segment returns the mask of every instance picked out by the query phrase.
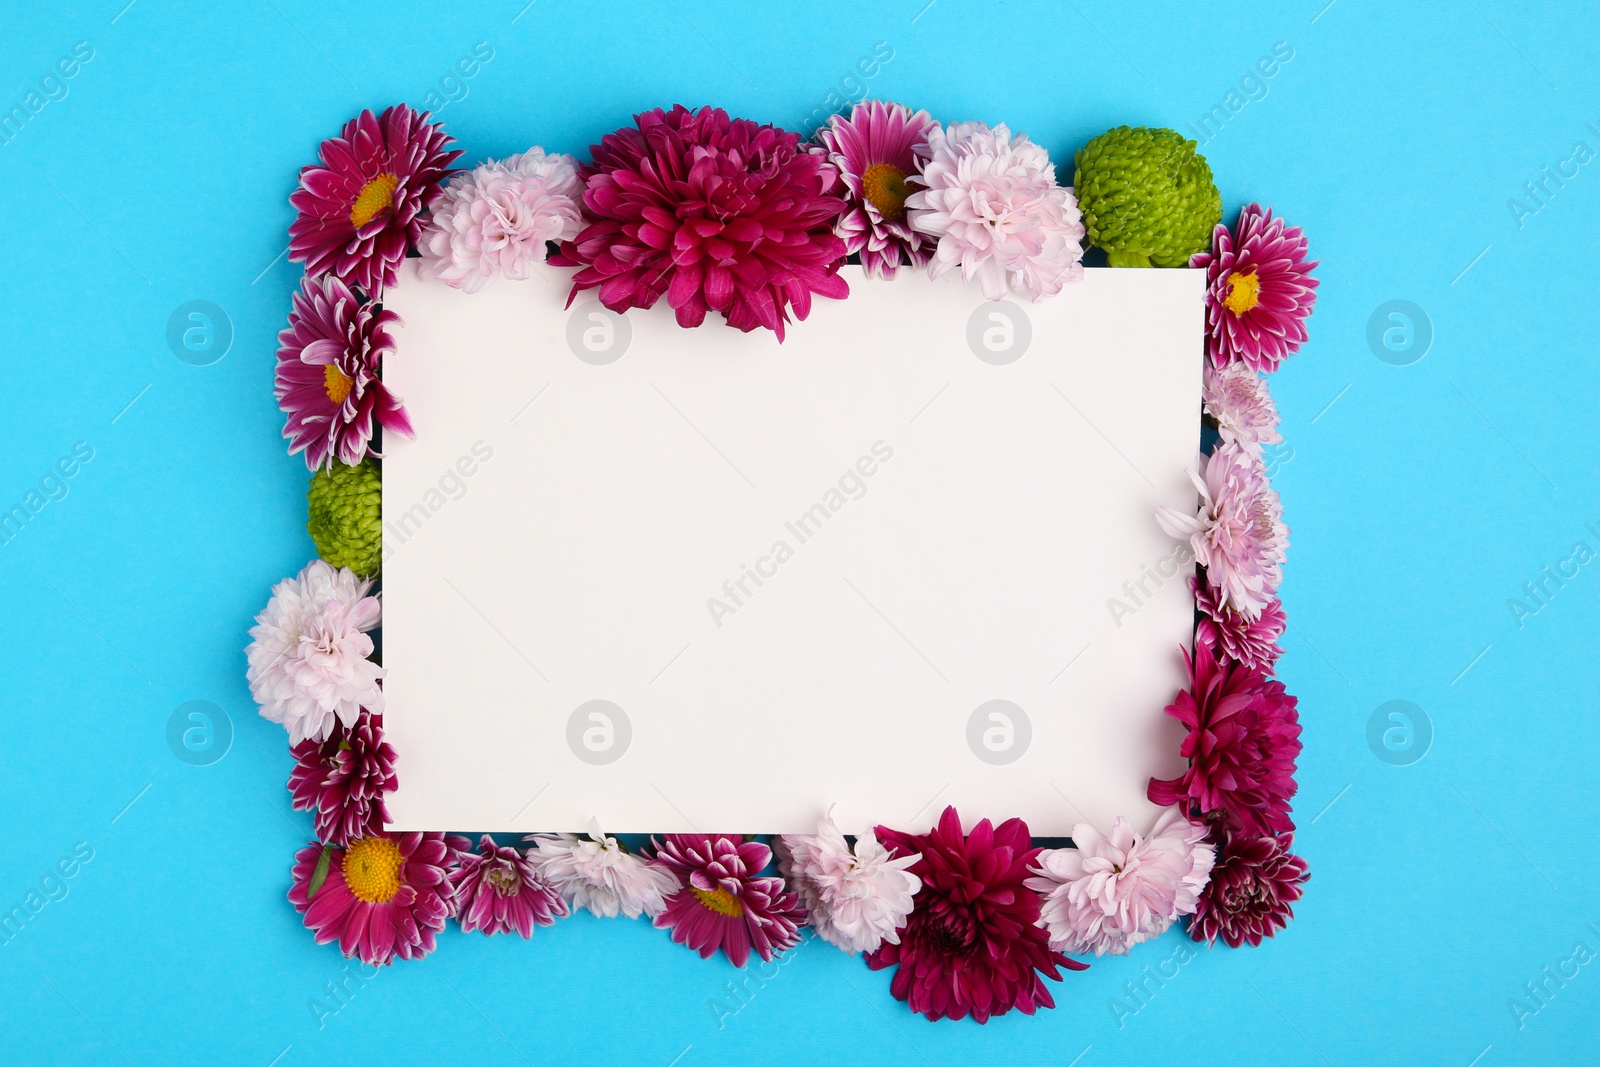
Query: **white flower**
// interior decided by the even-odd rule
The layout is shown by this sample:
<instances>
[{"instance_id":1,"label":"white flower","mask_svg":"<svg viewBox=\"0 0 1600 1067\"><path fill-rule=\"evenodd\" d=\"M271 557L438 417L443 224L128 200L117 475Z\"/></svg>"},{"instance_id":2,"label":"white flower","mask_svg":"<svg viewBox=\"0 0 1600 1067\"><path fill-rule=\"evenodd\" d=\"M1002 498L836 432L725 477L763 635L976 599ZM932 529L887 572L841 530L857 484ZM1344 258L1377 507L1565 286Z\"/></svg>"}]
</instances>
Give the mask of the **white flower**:
<instances>
[{"instance_id":1,"label":"white flower","mask_svg":"<svg viewBox=\"0 0 1600 1067\"><path fill-rule=\"evenodd\" d=\"M1026 885L1043 896L1038 925L1049 932L1051 948L1069 954L1125 954L1132 946L1163 933L1177 918L1193 912L1216 859L1213 847L1205 843L1206 827L1191 823L1175 808L1164 812L1149 835L1141 839L1125 819L1118 816L1108 837L1086 824L1075 825L1072 836L1076 848L1045 850L1038 856L1037 876L1026 879Z\"/></svg>"},{"instance_id":2,"label":"white flower","mask_svg":"<svg viewBox=\"0 0 1600 1067\"><path fill-rule=\"evenodd\" d=\"M371 585L346 568L337 569L317 559L296 577L280 582L249 633L253 640L245 650L248 662L247 681L265 719L285 725L292 745L307 739L323 741L337 721L353 727L363 708L378 714L384 709L379 681L385 670L369 659L374 646L366 632L378 626L382 617L378 598L367 595Z\"/></svg>"},{"instance_id":3,"label":"white flower","mask_svg":"<svg viewBox=\"0 0 1600 1067\"><path fill-rule=\"evenodd\" d=\"M599 918L615 918L619 913L633 919L643 914L653 918L665 910L667 898L682 888L678 877L670 869L625 851L616 839L603 834L597 820L591 818L588 839L569 834L535 834L524 839L537 845L527 853L543 882L560 892L573 908L584 907Z\"/></svg>"},{"instance_id":4,"label":"white flower","mask_svg":"<svg viewBox=\"0 0 1600 1067\"><path fill-rule=\"evenodd\" d=\"M1013 135L1004 123L992 128L976 121L929 128L926 144L915 149L923 167L915 180L922 187L905 200L911 229L939 239L928 269L934 278L960 266L964 281L977 276L987 299L1000 300L1010 291L1025 294L1032 300L1059 292L1067 282L1080 279L1084 228L1072 188L1058 185L1048 154L1021 134Z\"/></svg>"},{"instance_id":5,"label":"white flower","mask_svg":"<svg viewBox=\"0 0 1600 1067\"><path fill-rule=\"evenodd\" d=\"M811 924L823 939L849 953L874 951L884 942L899 944L899 931L905 924L922 881L907 869L920 860L920 853L894 858L871 833L857 838L854 854L829 814L818 821L817 835L782 835L775 841L780 870L806 910Z\"/></svg>"},{"instance_id":6,"label":"white flower","mask_svg":"<svg viewBox=\"0 0 1600 1067\"><path fill-rule=\"evenodd\" d=\"M562 154L548 154L536 147L500 162L491 161L451 178L432 207L430 221L419 242L419 275L425 279L438 278L451 286L473 294L489 287L498 272L513 280L526 280L546 257L545 242L575 238L583 223L578 201L584 191L572 157Z\"/></svg>"},{"instance_id":7,"label":"white flower","mask_svg":"<svg viewBox=\"0 0 1600 1067\"><path fill-rule=\"evenodd\" d=\"M1253 453L1259 453L1262 445L1280 443L1282 438L1278 431L1279 418L1266 378L1241 360L1218 367L1208 358L1205 363L1202 398L1204 411L1217 421L1222 441L1236 441Z\"/></svg>"}]
</instances>

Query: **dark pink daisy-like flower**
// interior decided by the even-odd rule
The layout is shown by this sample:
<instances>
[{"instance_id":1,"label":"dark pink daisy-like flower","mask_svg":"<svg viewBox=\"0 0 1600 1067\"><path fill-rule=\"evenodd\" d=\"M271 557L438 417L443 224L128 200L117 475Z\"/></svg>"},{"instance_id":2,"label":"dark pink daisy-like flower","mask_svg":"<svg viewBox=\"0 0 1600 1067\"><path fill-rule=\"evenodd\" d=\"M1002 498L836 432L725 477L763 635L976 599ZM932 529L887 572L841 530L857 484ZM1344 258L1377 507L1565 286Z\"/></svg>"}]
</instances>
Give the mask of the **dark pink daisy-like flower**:
<instances>
[{"instance_id":1,"label":"dark pink daisy-like flower","mask_svg":"<svg viewBox=\"0 0 1600 1067\"><path fill-rule=\"evenodd\" d=\"M323 164L302 168L299 187L289 199L300 214L290 228L290 260L304 263L307 275L333 274L374 297L392 283L409 247L417 244L423 226L418 215L436 199L449 165L463 153L448 150L452 142L439 126L428 122L429 115L399 103L375 117L369 109L345 124L341 136L324 141L319 152Z\"/></svg>"},{"instance_id":2,"label":"dark pink daisy-like flower","mask_svg":"<svg viewBox=\"0 0 1600 1067\"><path fill-rule=\"evenodd\" d=\"M1039 1007L1055 1007L1041 976L1059 980L1061 966L1080 971L1088 966L1049 949L1049 933L1036 924L1042 911L1040 894L1024 885L1040 849L1032 847L1027 825L1015 818L994 827L985 818L965 837L956 809L947 806L934 830L920 836L878 827L876 836L896 855L920 854L921 858L909 870L923 881L898 945L886 943L865 958L873 970L896 966L890 993L930 1019L973 1017L979 1024L1014 1009L1032 1015Z\"/></svg>"},{"instance_id":3,"label":"dark pink daisy-like flower","mask_svg":"<svg viewBox=\"0 0 1600 1067\"><path fill-rule=\"evenodd\" d=\"M433 950L437 936L456 909L457 895L448 875L470 843L463 837L433 832L360 837L346 848L314 843L297 853L289 899L321 945L337 941L343 953L373 966L389 965L395 958L417 959Z\"/></svg>"},{"instance_id":4,"label":"dark pink daisy-like flower","mask_svg":"<svg viewBox=\"0 0 1600 1067\"><path fill-rule=\"evenodd\" d=\"M1243 208L1233 232L1218 224L1213 235L1213 251L1195 254L1189 266L1207 269L1206 307L1211 361L1219 365L1240 361L1257 371L1273 371L1308 338L1303 321L1312 313L1318 282L1309 272L1319 264L1307 259L1308 243L1300 227L1289 227L1255 202Z\"/></svg>"},{"instance_id":5,"label":"dark pink daisy-like flower","mask_svg":"<svg viewBox=\"0 0 1600 1067\"><path fill-rule=\"evenodd\" d=\"M1287 620L1280 601L1275 598L1269 600L1258 617L1252 619L1231 607L1217 590L1208 583L1191 577L1190 585L1195 594L1197 608L1201 614L1196 630L1195 645L1209 648L1218 656L1235 661L1269 675L1283 651L1276 641L1285 631Z\"/></svg>"},{"instance_id":6,"label":"dark pink daisy-like flower","mask_svg":"<svg viewBox=\"0 0 1600 1067\"><path fill-rule=\"evenodd\" d=\"M398 316L371 302L362 303L342 280L331 277L320 280L306 277L294 297L288 327L280 332L274 393L287 417L283 436L291 442L290 455L303 451L312 471L336 461L353 467L373 451L371 444L376 425L411 438L415 436L405 409L378 377L379 362L395 345L388 328L399 321Z\"/></svg>"},{"instance_id":7,"label":"dark pink daisy-like flower","mask_svg":"<svg viewBox=\"0 0 1600 1067\"><path fill-rule=\"evenodd\" d=\"M514 931L530 939L535 925L548 926L570 913L562 897L538 877L534 864L517 848L497 845L491 836L484 834L477 854L464 854L450 878L459 898L457 917L464 932L481 930L486 936Z\"/></svg>"},{"instance_id":8,"label":"dark pink daisy-like flower","mask_svg":"<svg viewBox=\"0 0 1600 1067\"><path fill-rule=\"evenodd\" d=\"M1287 805L1297 788L1293 777L1301 747L1296 699L1286 693L1283 685L1248 666L1202 653L1189 658L1192 684L1164 709L1189 729L1180 752L1191 764L1181 776L1168 780L1151 779L1146 792L1151 802L1163 807L1178 804L1208 816L1222 816L1242 831L1260 835L1293 830Z\"/></svg>"},{"instance_id":9,"label":"dark pink daisy-like flower","mask_svg":"<svg viewBox=\"0 0 1600 1067\"><path fill-rule=\"evenodd\" d=\"M1218 858L1188 927L1192 940L1214 944L1219 937L1234 949L1247 941L1254 947L1284 928L1293 915L1292 903L1300 899L1309 874L1305 861L1289 852L1293 839L1292 833L1279 836L1223 836Z\"/></svg>"},{"instance_id":10,"label":"dark pink daisy-like flower","mask_svg":"<svg viewBox=\"0 0 1600 1067\"><path fill-rule=\"evenodd\" d=\"M316 811L315 827L318 839L344 848L356 839L380 835L389 817L384 796L396 788L395 751L383 738L382 716L363 709L355 726L347 729L337 724L326 741L304 740L290 749L296 761L288 782L295 810Z\"/></svg>"},{"instance_id":11,"label":"dark pink daisy-like flower","mask_svg":"<svg viewBox=\"0 0 1600 1067\"><path fill-rule=\"evenodd\" d=\"M676 873L685 886L667 900L666 909L653 920L655 926L672 930L672 939L708 958L720 948L735 966L744 967L752 951L764 962L797 943L805 915L795 894L786 890L781 878L757 876L771 861L770 848L758 842L741 842L736 837L695 834L670 834L660 843L652 838L657 862Z\"/></svg>"},{"instance_id":12,"label":"dark pink daisy-like flower","mask_svg":"<svg viewBox=\"0 0 1600 1067\"><path fill-rule=\"evenodd\" d=\"M854 106L848 118L835 114L815 136L841 174L846 188L848 207L835 223L835 231L844 241L847 254L859 254L866 274L892 279L898 266L925 267L937 243L936 238L912 229L907 220L906 200L913 190L918 168L915 150L926 144L929 129L935 125L925 110L913 113L903 105L880 101L865 101Z\"/></svg>"},{"instance_id":13,"label":"dark pink daisy-like flower","mask_svg":"<svg viewBox=\"0 0 1600 1067\"><path fill-rule=\"evenodd\" d=\"M843 299L849 286L837 275L845 245L833 232L834 221L845 209L838 172L821 151L802 146L797 135L707 107L695 112L678 105L668 112L657 109L636 116L636 125L605 135L581 173L587 183L582 203L588 224L550 262L578 267L571 295L597 287L601 303L614 311L651 307L664 294L681 327L699 327L708 312L721 312L728 324L742 331L769 328L782 340L791 310L796 319L806 319L814 295Z\"/></svg>"}]
</instances>

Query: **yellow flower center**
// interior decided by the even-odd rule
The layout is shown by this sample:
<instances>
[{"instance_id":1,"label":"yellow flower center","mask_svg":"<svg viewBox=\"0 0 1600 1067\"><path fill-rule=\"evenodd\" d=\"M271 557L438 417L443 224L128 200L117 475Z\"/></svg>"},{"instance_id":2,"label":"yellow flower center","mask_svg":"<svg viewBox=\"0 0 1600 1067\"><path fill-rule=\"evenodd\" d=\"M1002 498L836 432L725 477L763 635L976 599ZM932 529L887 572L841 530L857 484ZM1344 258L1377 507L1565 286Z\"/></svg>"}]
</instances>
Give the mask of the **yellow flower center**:
<instances>
[{"instance_id":1,"label":"yellow flower center","mask_svg":"<svg viewBox=\"0 0 1600 1067\"><path fill-rule=\"evenodd\" d=\"M1259 304L1260 280L1253 271L1246 274L1232 273L1229 277L1229 291L1223 302L1224 306L1235 315L1241 315Z\"/></svg>"},{"instance_id":2,"label":"yellow flower center","mask_svg":"<svg viewBox=\"0 0 1600 1067\"><path fill-rule=\"evenodd\" d=\"M398 845L388 837L356 839L345 851L342 862L342 871L346 885L357 898L367 903L381 903L390 900L400 889L399 876L403 861Z\"/></svg>"},{"instance_id":3,"label":"yellow flower center","mask_svg":"<svg viewBox=\"0 0 1600 1067\"><path fill-rule=\"evenodd\" d=\"M905 201L909 193L905 182L906 174L896 166L886 163L878 163L870 166L862 175L862 194L877 210L884 219L897 221L905 216Z\"/></svg>"},{"instance_id":4,"label":"yellow flower center","mask_svg":"<svg viewBox=\"0 0 1600 1067\"><path fill-rule=\"evenodd\" d=\"M737 897L724 890L705 891L691 886L690 891L706 908L720 915L731 917L737 917L743 914L743 906Z\"/></svg>"},{"instance_id":5,"label":"yellow flower center","mask_svg":"<svg viewBox=\"0 0 1600 1067\"><path fill-rule=\"evenodd\" d=\"M365 183L350 211L350 221L358 229L364 226L380 213L392 206L394 192L399 183L395 175L385 173Z\"/></svg>"},{"instance_id":6,"label":"yellow flower center","mask_svg":"<svg viewBox=\"0 0 1600 1067\"><path fill-rule=\"evenodd\" d=\"M353 386L353 379L346 375L335 365L329 364L324 367L325 391L330 401L336 404L342 404L349 394Z\"/></svg>"}]
</instances>

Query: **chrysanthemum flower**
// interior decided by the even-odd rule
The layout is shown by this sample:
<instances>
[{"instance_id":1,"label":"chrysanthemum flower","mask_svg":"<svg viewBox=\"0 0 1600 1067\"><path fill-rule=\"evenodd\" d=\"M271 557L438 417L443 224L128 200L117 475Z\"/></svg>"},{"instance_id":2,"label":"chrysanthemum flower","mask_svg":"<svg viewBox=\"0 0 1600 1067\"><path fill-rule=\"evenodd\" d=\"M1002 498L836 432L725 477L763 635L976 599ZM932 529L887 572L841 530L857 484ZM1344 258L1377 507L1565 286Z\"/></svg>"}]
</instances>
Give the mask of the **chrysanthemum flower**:
<instances>
[{"instance_id":1,"label":"chrysanthemum flower","mask_svg":"<svg viewBox=\"0 0 1600 1067\"><path fill-rule=\"evenodd\" d=\"M531 835L524 839L537 845L528 855L535 864L540 878L559 892L574 909L583 907L599 918L614 918L621 914L633 920L642 914L654 918L666 909L668 898L683 887L678 877L670 868L641 856L630 854L615 837L604 835L597 820L591 819L588 838L566 833Z\"/></svg>"},{"instance_id":2,"label":"chrysanthemum flower","mask_svg":"<svg viewBox=\"0 0 1600 1067\"><path fill-rule=\"evenodd\" d=\"M1308 243L1300 227L1288 227L1254 202L1243 209L1233 232L1219 224L1213 232L1213 251L1196 253L1189 265L1207 270L1206 305L1210 355L1215 364L1242 362L1254 370L1271 372L1307 339L1304 321L1312 312L1318 280L1309 273L1319 264L1307 259Z\"/></svg>"},{"instance_id":3,"label":"chrysanthemum flower","mask_svg":"<svg viewBox=\"0 0 1600 1067\"><path fill-rule=\"evenodd\" d=\"M316 811L315 828L318 840L344 847L357 838L380 835L389 819L384 795L396 789L395 751L383 738L381 714L362 711L355 725L348 730L336 722L324 741L307 739L291 747L296 763L288 782L295 810Z\"/></svg>"},{"instance_id":4,"label":"chrysanthemum flower","mask_svg":"<svg viewBox=\"0 0 1600 1067\"><path fill-rule=\"evenodd\" d=\"M664 294L681 327L699 327L708 312L721 312L729 325L747 332L759 327L773 330L781 341L788 318L806 319L814 295L845 298L849 287L838 274L845 245L833 232L834 221L845 208L838 172L821 151L802 146L797 135L706 107L694 113L679 105L667 113L659 109L636 115L636 125L607 134L591 151L594 160L580 171L586 182L583 205L588 223L550 262L578 268L571 295L597 287L600 301L613 311L651 307Z\"/></svg>"},{"instance_id":5,"label":"chrysanthemum flower","mask_svg":"<svg viewBox=\"0 0 1600 1067\"><path fill-rule=\"evenodd\" d=\"M430 832L381 835L358 839L345 848L314 843L297 853L289 899L321 945L337 940L344 955L358 958L372 966L388 965L395 958L416 959L434 950L436 937L456 908L457 896L447 874L470 843L463 837Z\"/></svg>"},{"instance_id":6,"label":"chrysanthemum flower","mask_svg":"<svg viewBox=\"0 0 1600 1067\"><path fill-rule=\"evenodd\" d=\"M992 128L976 121L929 127L926 143L916 150L923 164L916 180L919 187L906 201L911 228L938 240L929 268L935 278L959 266L964 281L978 277L985 297L997 301L1013 291L1035 300L1059 292L1066 283L1082 278L1082 242L1085 232L1072 188L1058 185L1048 154L1021 134L1013 135L1004 123Z\"/></svg>"},{"instance_id":7,"label":"chrysanthemum flower","mask_svg":"<svg viewBox=\"0 0 1600 1067\"><path fill-rule=\"evenodd\" d=\"M1293 839L1292 833L1279 836L1230 836L1222 840L1219 858L1188 927L1192 940L1214 944L1219 937L1231 947L1238 948L1247 940L1253 947L1283 928L1293 916L1292 903L1300 899L1309 874L1305 861L1289 852Z\"/></svg>"},{"instance_id":8,"label":"chrysanthemum flower","mask_svg":"<svg viewBox=\"0 0 1600 1067\"><path fill-rule=\"evenodd\" d=\"M1255 619L1250 619L1228 605L1210 584L1191 578L1190 585L1195 594L1197 609L1202 613L1196 629L1195 646L1208 648L1217 656L1236 661L1269 676L1283 650L1276 642L1285 631L1287 620L1280 601L1275 598L1270 600Z\"/></svg>"},{"instance_id":9,"label":"chrysanthemum flower","mask_svg":"<svg viewBox=\"0 0 1600 1067\"><path fill-rule=\"evenodd\" d=\"M340 136L324 142L320 148L321 165L302 168L299 187L289 199L300 214L290 228L290 260L304 263L307 275L334 274L373 298L394 281L409 246L416 243L422 230L419 215L439 193L439 181L462 152L447 150L453 142L439 126L427 122L429 115L399 103L375 117L370 109L346 123Z\"/></svg>"},{"instance_id":10,"label":"chrysanthemum flower","mask_svg":"<svg viewBox=\"0 0 1600 1067\"><path fill-rule=\"evenodd\" d=\"M873 952L884 942L897 943L921 880L907 870L921 858L919 853L892 857L871 833L857 838L854 852L830 816L819 819L816 835L781 835L775 843L780 871L798 896L812 926L824 940L849 953Z\"/></svg>"},{"instance_id":11,"label":"chrysanthemum flower","mask_svg":"<svg viewBox=\"0 0 1600 1067\"><path fill-rule=\"evenodd\" d=\"M1222 216L1221 198L1206 159L1196 151L1196 143L1169 129L1119 126L1092 139L1076 154L1074 183L1092 244L1106 250L1111 267L1182 267L1191 255L1205 249L1212 230Z\"/></svg>"},{"instance_id":12,"label":"chrysanthemum flower","mask_svg":"<svg viewBox=\"0 0 1600 1067\"><path fill-rule=\"evenodd\" d=\"M1088 824L1077 824L1072 831L1074 848L1041 851L1034 876L1025 883L1043 896L1040 924L1049 932L1051 949L1066 953L1125 954L1132 946L1163 933L1176 918L1193 912L1214 861L1214 849L1206 843L1207 829L1186 819L1177 809L1166 810L1146 837L1135 834L1125 817L1116 819L1109 837Z\"/></svg>"},{"instance_id":13,"label":"chrysanthemum flower","mask_svg":"<svg viewBox=\"0 0 1600 1067\"><path fill-rule=\"evenodd\" d=\"M343 281L330 277L320 281L306 276L294 298L288 327L280 332L274 395L288 417L283 436L291 442L290 455L304 451L309 469L314 470L336 461L353 467L374 452L370 446L376 425L408 437L415 436L406 411L377 375L379 362L395 345L388 328L399 321L398 316L370 302L361 303Z\"/></svg>"},{"instance_id":14,"label":"chrysanthemum flower","mask_svg":"<svg viewBox=\"0 0 1600 1067\"><path fill-rule=\"evenodd\" d=\"M764 962L799 942L798 926L806 920L795 895L785 889L782 879L757 875L771 860L770 848L758 842L740 842L735 837L695 834L669 834L659 844L652 838L658 861L678 875L685 886L668 900L666 908L654 921L654 926L671 930L673 940L709 958L720 948L734 966L744 967L752 951Z\"/></svg>"},{"instance_id":15,"label":"chrysanthemum flower","mask_svg":"<svg viewBox=\"0 0 1600 1067\"><path fill-rule=\"evenodd\" d=\"M361 577L375 577L379 571L382 554L381 473L375 461L366 460L353 467L337 462L319 468L312 474L307 493L308 515L307 529L321 558L336 567L348 567Z\"/></svg>"},{"instance_id":16,"label":"chrysanthemum flower","mask_svg":"<svg viewBox=\"0 0 1600 1067\"><path fill-rule=\"evenodd\" d=\"M1224 442L1236 442L1250 451L1259 454L1263 444L1277 444L1283 440L1278 430L1279 416L1271 395L1267 380L1246 363L1236 362L1218 365L1207 360L1203 375L1202 402L1204 412L1217 422L1219 435Z\"/></svg>"},{"instance_id":17,"label":"chrysanthemum flower","mask_svg":"<svg viewBox=\"0 0 1600 1067\"><path fill-rule=\"evenodd\" d=\"M515 931L526 939L531 937L535 925L548 926L568 914L568 907L559 894L541 880L531 860L515 847L497 845L489 834L481 836L479 852L462 854L459 865L450 874L450 882L458 896L457 916L464 933L480 929L486 936Z\"/></svg>"},{"instance_id":18,"label":"chrysanthemum flower","mask_svg":"<svg viewBox=\"0 0 1600 1067\"><path fill-rule=\"evenodd\" d=\"M1189 658L1192 683L1164 710L1189 729L1180 751L1190 766L1174 780L1151 779L1146 792L1152 803L1163 806L1178 804L1205 815L1220 815L1249 834L1266 834L1293 830L1287 804L1296 791L1294 775L1301 746L1296 698L1286 693L1283 685L1242 664L1221 660L1203 652Z\"/></svg>"},{"instance_id":19,"label":"chrysanthemum flower","mask_svg":"<svg viewBox=\"0 0 1600 1067\"><path fill-rule=\"evenodd\" d=\"M833 115L815 136L841 174L848 193L848 208L835 222L835 231L845 242L846 254L859 254L866 274L891 279L900 265L925 266L936 242L929 236L912 229L907 220L906 202L919 169L915 151L924 144L933 122L925 111L912 112L903 105L879 101L863 101L853 107L849 116Z\"/></svg>"},{"instance_id":20,"label":"chrysanthemum flower","mask_svg":"<svg viewBox=\"0 0 1600 1067\"><path fill-rule=\"evenodd\" d=\"M1232 608L1250 619L1258 618L1279 588L1288 544L1288 529L1282 520L1282 508L1278 495L1271 487L1262 458L1237 442L1225 443L1201 461L1201 474L1189 473L1202 499L1196 514L1188 514L1166 506L1157 508L1157 521L1169 535L1189 540L1197 561L1206 568L1208 578Z\"/></svg>"},{"instance_id":21,"label":"chrysanthemum flower","mask_svg":"<svg viewBox=\"0 0 1600 1067\"><path fill-rule=\"evenodd\" d=\"M538 146L500 162L491 161L450 179L431 211L431 217L420 240L419 277L438 280L472 294L484 290L500 274L512 280L527 280L546 258L546 241L568 241L578 234L583 222L578 200L584 190L572 156L546 153Z\"/></svg>"},{"instance_id":22,"label":"chrysanthemum flower","mask_svg":"<svg viewBox=\"0 0 1600 1067\"><path fill-rule=\"evenodd\" d=\"M245 650L248 662L247 681L265 719L285 725L292 745L305 740L324 741L337 722L354 728L363 708L382 713L383 697L379 682L385 670L370 660L374 645L366 632L378 627L382 616L378 599L368 595L371 583L317 559L295 577L280 582L249 633L253 640Z\"/></svg>"},{"instance_id":23,"label":"chrysanthemum flower","mask_svg":"<svg viewBox=\"0 0 1600 1067\"><path fill-rule=\"evenodd\" d=\"M1013 818L994 828L984 819L965 838L956 809L947 806L937 826L927 835L913 835L878 827L877 834L895 856L921 853L911 870L923 883L899 943L887 943L865 958L873 970L896 966L890 993L931 1020L972 1016L979 1024L1015 1008L1030 1016L1039 1008L1055 1006L1041 976L1060 980L1059 967L1081 970L1087 966L1050 949L1046 932L1037 925L1041 906L1039 895L1025 886L1028 870L1041 850L1032 847L1026 824Z\"/></svg>"}]
</instances>

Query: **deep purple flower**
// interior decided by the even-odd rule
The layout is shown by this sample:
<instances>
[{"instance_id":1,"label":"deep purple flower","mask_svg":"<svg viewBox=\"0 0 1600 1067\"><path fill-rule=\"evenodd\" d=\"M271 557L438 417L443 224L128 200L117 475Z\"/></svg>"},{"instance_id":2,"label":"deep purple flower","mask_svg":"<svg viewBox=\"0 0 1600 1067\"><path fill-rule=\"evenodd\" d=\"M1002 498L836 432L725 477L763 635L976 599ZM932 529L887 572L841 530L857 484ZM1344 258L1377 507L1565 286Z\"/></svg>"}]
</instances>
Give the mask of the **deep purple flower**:
<instances>
[{"instance_id":1,"label":"deep purple flower","mask_svg":"<svg viewBox=\"0 0 1600 1067\"><path fill-rule=\"evenodd\" d=\"M481 837L479 853L463 853L459 866L450 873L450 880L459 897L457 917L464 932L481 930L486 936L514 931L526 939L531 937L535 925L548 926L570 913L562 897L538 877L534 864L517 848L497 845L489 834Z\"/></svg>"},{"instance_id":2,"label":"deep purple flower","mask_svg":"<svg viewBox=\"0 0 1600 1067\"><path fill-rule=\"evenodd\" d=\"M399 103L375 117L369 109L345 124L340 136L323 142L320 150L321 164L302 168L299 187L289 198L300 214L290 228L290 260L305 263L308 276L333 274L375 298L392 283L409 247L417 243L423 226L418 215L432 203L450 164L463 153L446 149L453 143L440 127L428 122L429 115Z\"/></svg>"},{"instance_id":3,"label":"deep purple flower","mask_svg":"<svg viewBox=\"0 0 1600 1067\"><path fill-rule=\"evenodd\" d=\"M1293 833L1276 836L1223 836L1219 849L1219 857L1189 925L1189 934L1194 940L1214 944L1218 937L1235 949L1247 940L1253 947L1283 928L1293 916L1292 903L1302 897L1302 885L1310 878L1305 860L1291 854Z\"/></svg>"},{"instance_id":4,"label":"deep purple flower","mask_svg":"<svg viewBox=\"0 0 1600 1067\"><path fill-rule=\"evenodd\" d=\"M338 724L323 743L308 738L290 749L296 761L288 782L295 810L316 811L315 826L318 839L342 847L359 838L381 835L389 818L384 795L396 789L395 750L383 739L382 716L363 709L355 726L348 729Z\"/></svg>"},{"instance_id":5,"label":"deep purple flower","mask_svg":"<svg viewBox=\"0 0 1600 1067\"><path fill-rule=\"evenodd\" d=\"M303 451L312 471L336 461L353 467L370 454L375 425L408 437L415 436L406 411L377 375L380 361L395 345L388 327L399 322L398 316L371 302L362 303L344 282L331 276L321 281L306 276L294 297L288 327L280 332L275 394L287 417L283 436L291 442L290 455Z\"/></svg>"},{"instance_id":6,"label":"deep purple flower","mask_svg":"<svg viewBox=\"0 0 1600 1067\"><path fill-rule=\"evenodd\" d=\"M1206 310L1211 360L1218 365L1239 361L1258 371L1273 371L1308 338L1304 322L1313 310L1318 282L1309 272L1319 264L1307 259L1308 243L1300 227L1289 227L1255 202L1243 208L1233 232L1219 224L1213 232L1213 251L1194 254L1189 266L1207 270Z\"/></svg>"},{"instance_id":7,"label":"deep purple flower","mask_svg":"<svg viewBox=\"0 0 1600 1067\"><path fill-rule=\"evenodd\" d=\"M746 332L762 327L774 330L781 342L791 308L796 319L807 318L813 294L843 299L849 287L837 273L845 252L832 224L844 209L838 172L821 151L802 146L797 135L706 107L694 113L679 105L667 113L659 109L636 115L636 126L616 130L590 149L594 160L580 171L587 184L582 203L588 223L574 240L563 242L553 263L581 268L574 277L572 294L598 287L600 302L614 311L651 307L664 294L681 327L699 327L708 312L721 312L729 325Z\"/></svg>"},{"instance_id":8,"label":"deep purple flower","mask_svg":"<svg viewBox=\"0 0 1600 1067\"><path fill-rule=\"evenodd\" d=\"M654 926L671 930L673 940L709 958L720 948L735 966L744 967L753 949L763 962L799 942L798 928L806 919L795 894L787 891L781 878L757 876L771 861L770 848L758 842L740 842L737 837L696 834L668 834L661 843L652 838L657 862L677 874L684 886L668 899L665 911L654 919Z\"/></svg>"},{"instance_id":9,"label":"deep purple flower","mask_svg":"<svg viewBox=\"0 0 1600 1067\"><path fill-rule=\"evenodd\" d=\"M841 174L847 191L848 208L835 222L835 232L844 240L846 254L859 254L866 274L891 279L899 266L925 267L936 244L935 238L912 229L907 219L906 198L911 194L919 166L915 151L926 143L928 130L935 125L925 110L913 113L904 105L874 100L855 104L848 118L834 114L815 136Z\"/></svg>"},{"instance_id":10,"label":"deep purple flower","mask_svg":"<svg viewBox=\"0 0 1600 1067\"><path fill-rule=\"evenodd\" d=\"M1251 619L1230 606L1209 583L1191 577L1190 582L1201 617L1196 628L1195 645L1209 648L1217 655L1270 675L1283 649L1275 642L1285 631L1287 621L1280 600L1271 598L1256 619Z\"/></svg>"}]
</instances>

